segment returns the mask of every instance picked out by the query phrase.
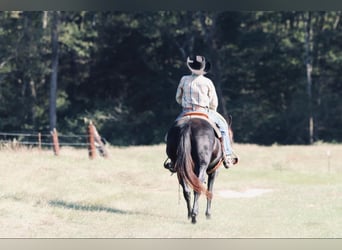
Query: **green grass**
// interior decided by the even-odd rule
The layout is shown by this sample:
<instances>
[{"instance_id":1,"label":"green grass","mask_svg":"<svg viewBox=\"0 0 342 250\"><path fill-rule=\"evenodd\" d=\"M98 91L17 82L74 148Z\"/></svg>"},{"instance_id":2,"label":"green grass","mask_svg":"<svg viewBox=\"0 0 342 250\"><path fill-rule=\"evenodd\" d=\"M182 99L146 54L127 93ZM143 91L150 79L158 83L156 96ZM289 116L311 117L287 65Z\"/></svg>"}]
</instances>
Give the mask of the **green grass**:
<instances>
[{"instance_id":1,"label":"green grass","mask_svg":"<svg viewBox=\"0 0 342 250\"><path fill-rule=\"evenodd\" d=\"M241 160L237 166L228 170L221 168L214 187L214 196L212 206L212 220L207 220L204 215L206 202L204 197L200 197L200 212L197 225L192 225L187 219L186 207L176 177L162 167L165 156L165 145L132 147L109 147L110 157L106 159L98 157L92 160L88 159L87 151L67 148L62 148L60 156L56 157L51 151L23 150L16 151L4 150L0 151L1 170L0 193L0 238L193 238L342 238L342 145L328 144L320 144L312 146L276 146L266 147L236 144L234 149L239 153ZM242 193L252 189L266 189L271 191L254 197L228 197L221 194L228 191Z\"/></svg>"}]
</instances>

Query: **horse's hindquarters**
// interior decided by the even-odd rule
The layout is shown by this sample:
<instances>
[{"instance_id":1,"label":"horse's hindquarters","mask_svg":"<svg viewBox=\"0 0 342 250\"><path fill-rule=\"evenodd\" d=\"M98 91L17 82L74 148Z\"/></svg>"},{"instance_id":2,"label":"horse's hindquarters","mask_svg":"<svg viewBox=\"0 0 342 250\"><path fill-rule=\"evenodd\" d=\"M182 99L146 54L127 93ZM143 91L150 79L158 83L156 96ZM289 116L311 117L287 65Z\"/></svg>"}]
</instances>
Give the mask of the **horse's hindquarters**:
<instances>
[{"instance_id":1,"label":"horse's hindquarters","mask_svg":"<svg viewBox=\"0 0 342 250\"><path fill-rule=\"evenodd\" d=\"M183 190L184 197L187 203L188 211L188 216L191 215L192 223L196 223L196 217L198 213L198 198L203 192L207 197L209 202L211 202L211 193L215 177L215 173L209 175L208 182L208 189L202 184L205 181L207 169L211 166L210 164L213 159L219 159L222 154L220 145L211 126L206 120L197 118L191 118L185 122L179 123L175 123L168 132L167 141L167 146L166 151L168 156L174 164L176 169L178 178ZM194 201L192 209L190 211L190 192L191 188L194 192ZM210 217L210 212L207 208L206 215Z\"/></svg>"}]
</instances>

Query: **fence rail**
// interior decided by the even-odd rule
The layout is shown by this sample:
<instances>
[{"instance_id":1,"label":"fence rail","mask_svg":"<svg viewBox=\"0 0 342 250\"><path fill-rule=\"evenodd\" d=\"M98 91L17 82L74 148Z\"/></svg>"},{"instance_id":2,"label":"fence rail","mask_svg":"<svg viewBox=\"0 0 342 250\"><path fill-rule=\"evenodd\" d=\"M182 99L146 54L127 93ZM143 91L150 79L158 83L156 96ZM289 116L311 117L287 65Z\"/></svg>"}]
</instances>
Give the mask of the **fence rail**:
<instances>
[{"instance_id":1,"label":"fence rail","mask_svg":"<svg viewBox=\"0 0 342 250\"><path fill-rule=\"evenodd\" d=\"M99 134L95 126L90 122L87 128L87 134L59 134L56 129L55 129L49 133L33 132L29 133L11 132L0 132L0 149L8 148L17 149L21 147L37 147L38 149L47 148L52 148L56 156L59 156L60 147L67 147L88 148L88 155L90 159L94 159L98 155L104 157L108 157L108 152L105 146L105 142L104 141Z\"/></svg>"}]
</instances>

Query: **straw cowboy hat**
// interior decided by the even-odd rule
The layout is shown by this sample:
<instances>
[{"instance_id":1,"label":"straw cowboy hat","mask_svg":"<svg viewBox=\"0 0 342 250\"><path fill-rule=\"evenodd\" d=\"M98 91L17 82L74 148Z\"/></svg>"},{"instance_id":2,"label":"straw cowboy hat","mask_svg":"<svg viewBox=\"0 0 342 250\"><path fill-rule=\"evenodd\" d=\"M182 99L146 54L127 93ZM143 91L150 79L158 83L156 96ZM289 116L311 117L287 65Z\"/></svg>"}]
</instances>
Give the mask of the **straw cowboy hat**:
<instances>
[{"instance_id":1,"label":"straw cowboy hat","mask_svg":"<svg viewBox=\"0 0 342 250\"><path fill-rule=\"evenodd\" d=\"M209 71L210 67L210 63L208 62L206 62L206 60L204 56L196 55L197 56L187 58L187 65L190 70L193 74L200 75L206 74Z\"/></svg>"}]
</instances>

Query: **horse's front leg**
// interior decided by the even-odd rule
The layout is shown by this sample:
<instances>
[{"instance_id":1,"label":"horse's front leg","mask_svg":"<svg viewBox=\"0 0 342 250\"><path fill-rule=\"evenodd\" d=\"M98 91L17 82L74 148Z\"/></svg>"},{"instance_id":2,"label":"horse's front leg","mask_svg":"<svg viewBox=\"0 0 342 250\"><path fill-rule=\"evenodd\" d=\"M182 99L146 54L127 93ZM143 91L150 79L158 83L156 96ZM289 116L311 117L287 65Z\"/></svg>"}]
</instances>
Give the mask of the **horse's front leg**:
<instances>
[{"instance_id":1,"label":"horse's front leg","mask_svg":"<svg viewBox=\"0 0 342 250\"><path fill-rule=\"evenodd\" d=\"M217 171L214 171L214 172L208 175L208 183L207 188L210 193L212 193L213 189L213 187L216 175L217 175ZM211 217L211 205L212 199L207 198L207 203L206 212L205 214L207 219L210 219Z\"/></svg>"}]
</instances>

